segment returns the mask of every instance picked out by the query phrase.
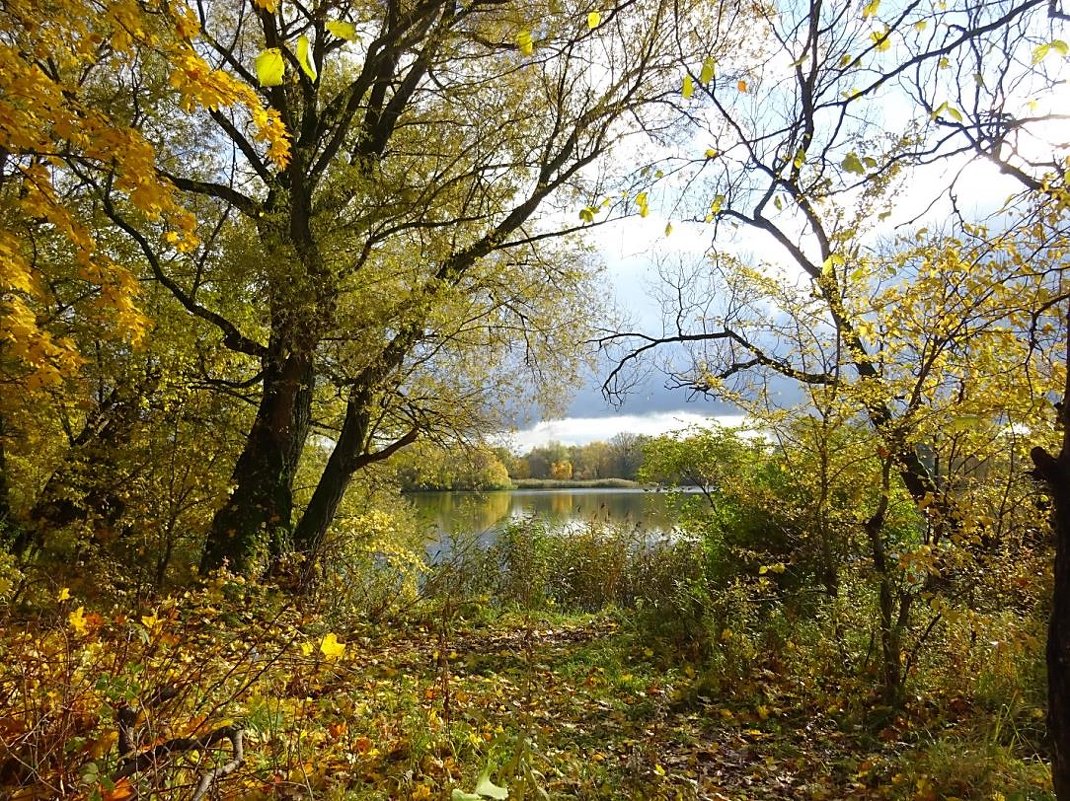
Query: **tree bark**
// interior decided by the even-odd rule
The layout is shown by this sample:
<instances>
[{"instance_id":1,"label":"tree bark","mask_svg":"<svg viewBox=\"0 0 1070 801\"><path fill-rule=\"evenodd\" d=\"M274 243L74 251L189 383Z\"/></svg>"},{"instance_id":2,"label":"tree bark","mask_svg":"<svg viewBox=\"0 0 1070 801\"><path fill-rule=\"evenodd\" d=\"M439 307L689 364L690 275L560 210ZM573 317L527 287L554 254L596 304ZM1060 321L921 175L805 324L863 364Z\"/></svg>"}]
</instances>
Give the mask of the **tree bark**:
<instances>
[{"instance_id":1,"label":"tree bark","mask_svg":"<svg viewBox=\"0 0 1070 801\"><path fill-rule=\"evenodd\" d=\"M1058 424L1062 431L1061 451L1054 457L1041 447L1032 448L1031 456L1035 466L1035 475L1046 484L1052 503L1051 523L1055 546L1053 596L1046 651L1048 682L1047 725L1051 748L1051 769L1054 793L1058 801L1070 801L1070 371L1067 380L1058 414ZM1066 360L1070 367L1070 336L1068 336Z\"/></svg>"},{"instance_id":2,"label":"tree bark","mask_svg":"<svg viewBox=\"0 0 1070 801\"><path fill-rule=\"evenodd\" d=\"M369 464L386 458L417 439L418 431L414 429L376 452L370 451L369 430L374 394L369 386L352 392L348 401L342 429L311 499L293 533L294 550L307 556L307 565L302 583L307 583L331 523L355 473Z\"/></svg>"},{"instance_id":3,"label":"tree bark","mask_svg":"<svg viewBox=\"0 0 1070 801\"><path fill-rule=\"evenodd\" d=\"M293 505L293 483L299 459L309 432L315 375L311 348L294 353L277 343L265 360L263 391L257 413L232 475L233 490L226 502L215 514L207 538L200 566L202 574L224 566L238 573L247 572L260 553L279 554L285 547L290 535Z\"/></svg>"}]
</instances>

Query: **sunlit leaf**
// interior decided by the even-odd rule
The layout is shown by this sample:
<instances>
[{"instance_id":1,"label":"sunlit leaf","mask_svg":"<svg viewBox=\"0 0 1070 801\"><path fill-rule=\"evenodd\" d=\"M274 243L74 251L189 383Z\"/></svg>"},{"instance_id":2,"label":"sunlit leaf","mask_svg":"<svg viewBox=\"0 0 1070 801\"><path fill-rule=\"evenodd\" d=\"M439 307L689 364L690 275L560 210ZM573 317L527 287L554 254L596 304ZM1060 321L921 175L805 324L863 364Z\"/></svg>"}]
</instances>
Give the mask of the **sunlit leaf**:
<instances>
[{"instance_id":1,"label":"sunlit leaf","mask_svg":"<svg viewBox=\"0 0 1070 801\"><path fill-rule=\"evenodd\" d=\"M298 36L296 55L299 63L304 73L313 81L316 79L317 75L315 67L311 59L311 49L309 39L304 35Z\"/></svg>"},{"instance_id":2,"label":"sunlit leaf","mask_svg":"<svg viewBox=\"0 0 1070 801\"><path fill-rule=\"evenodd\" d=\"M339 20L328 20L325 25L326 30L334 36L347 41L352 41L357 38L356 27L353 23Z\"/></svg>"},{"instance_id":3,"label":"sunlit leaf","mask_svg":"<svg viewBox=\"0 0 1070 801\"><path fill-rule=\"evenodd\" d=\"M533 54L534 46L531 32L527 30L521 30L516 36L516 43L521 53L526 56L529 56Z\"/></svg>"},{"instance_id":4,"label":"sunlit leaf","mask_svg":"<svg viewBox=\"0 0 1070 801\"><path fill-rule=\"evenodd\" d=\"M85 634L87 630L87 623L85 617L84 606L80 606L75 610L68 614L68 620L69 624L74 631L79 634Z\"/></svg>"},{"instance_id":5,"label":"sunlit leaf","mask_svg":"<svg viewBox=\"0 0 1070 801\"><path fill-rule=\"evenodd\" d=\"M712 159L718 157L718 151L714 148L708 148L705 152L705 157L708 159Z\"/></svg>"},{"instance_id":6,"label":"sunlit leaf","mask_svg":"<svg viewBox=\"0 0 1070 801\"><path fill-rule=\"evenodd\" d=\"M715 77L716 71L716 60L711 56L705 59L702 66L699 79L700 83L704 85L708 84Z\"/></svg>"},{"instance_id":7,"label":"sunlit leaf","mask_svg":"<svg viewBox=\"0 0 1070 801\"><path fill-rule=\"evenodd\" d=\"M69 588L65 587L58 592L56 600L59 602L67 601L70 597L70 592Z\"/></svg>"},{"instance_id":8,"label":"sunlit leaf","mask_svg":"<svg viewBox=\"0 0 1070 801\"><path fill-rule=\"evenodd\" d=\"M694 92L694 83L690 74L686 74L683 79L681 93L684 98L688 99L692 97Z\"/></svg>"},{"instance_id":9,"label":"sunlit leaf","mask_svg":"<svg viewBox=\"0 0 1070 801\"><path fill-rule=\"evenodd\" d=\"M597 28L601 23L601 14L596 11L592 11L587 16L587 23L590 30Z\"/></svg>"},{"instance_id":10,"label":"sunlit leaf","mask_svg":"<svg viewBox=\"0 0 1070 801\"><path fill-rule=\"evenodd\" d=\"M337 635L333 633L329 633L323 639L320 645L320 649L326 658L331 659L336 659L342 656L345 650L346 646L338 641Z\"/></svg>"},{"instance_id":11,"label":"sunlit leaf","mask_svg":"<svg viewBox=\"0 0 1070 801\"><path fill-rule=\"evenodd\" d=\"M641 192L636 196L635 201L641 217L647 217L649 212L648 200L648 196L646 192Z\"/></svg>"},{"instance_id":12,"label":"sunlit leaf","mask_svg":"<svg viewBox=\"0 0 1070 801\"><path fill-rule=\"evenodd\" d=\"M255 67L258 80L261 86L266 87L282 85L285 72L285 62L281 50L277 48L270 48L261 52L255 59Z\"/></svg>"},{"instance_id":13,"label":"sunlit leaf","mask_svg":"<svg viewBox=\"0 0 1070 801\"><path fill-rule=\"evenodd\" d=\"M717 194L711 203L711 211L714 215L718 213L722 210L725 200L725 196L722 194Z\"/></svg>"},{"instance_id":14,"label":"sunlit leaf","mask_svg":"<svg viewBox=\"0 0 1070 801\"><path fill-rule=\"evenodd\" d=\"M746 80L740 79L737 84L737 87L740 92L746 93L748 90L748 85Z\"/></svg>"},{"instance_id":15,"label":"sunlit leaf","mask_svg":"<svg viewBox=\"0 0 1070 801\"><path fill-rule=\"evenodd\" d=\"M876 15L879 8L881 0L868 0L868 2L864 5L862 13L863 20Z\"/></svg>"}]
</instances>

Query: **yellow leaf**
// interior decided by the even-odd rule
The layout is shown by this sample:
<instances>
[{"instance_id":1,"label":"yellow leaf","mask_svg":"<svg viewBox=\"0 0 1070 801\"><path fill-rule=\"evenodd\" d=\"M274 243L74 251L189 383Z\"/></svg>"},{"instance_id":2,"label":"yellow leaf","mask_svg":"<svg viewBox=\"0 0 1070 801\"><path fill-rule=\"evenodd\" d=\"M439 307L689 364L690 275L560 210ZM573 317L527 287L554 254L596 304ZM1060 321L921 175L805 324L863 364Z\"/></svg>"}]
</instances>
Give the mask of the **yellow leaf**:
<instances>
[{"instance_id":1,"label":"yellow leaf","mask_svg":"<svg viewBox=\"0 0 1070 801\"><path fill-rule=\"evenodd\" d=\"M313 651L313 644L309 642L305 642L300 645L300 648L303 656L310 656Z\"/></svg>"},{"instance_id":2,"label":"yellow leaf","mask_svg":"<svg viewBox=\"0 0 1070 801\"><path fill-rule=\"evenodd\" d=\"M702 67L699 80L704 85L709 83L715 76L716 62L713 57L707 57L704 61Z\"/></svg>"},{"instance_id":3,"label":"yellow leaf","mask_svg":"<svg viewBox=\"0 0 1070 801\"><path fill-rule=\"evenodd\" d=\"M328 20L325 25L326 30L334 36L347 41L351 41L357 38L355 25L349 22L338 20Z\"/></svg>"},{"instance_id":4,"label":"yellow leaf","mask_svg":"<svg viewBox=\"0 0 1070 801\"><path fill-rule=\"evenodd\" d=\"M522 54L526 56L532 55L534 48L532 36L530 32L531 31L523 30L516 35L516 42Z\"/></svg>"},{"instance_id":5,"label":"yellow leaf","mask_svg":"<svg viewBox=\"0 0 1070 801\"><path fill-rule=\"evenodd\" d=\"M254 5L271 13L273 13L278 9L279 0L253 0Z\"/></svg>"},{"instance_id":6,"label":"yellow leaf","mask_svg":"<svg viewBox=\"0 0 1070 801\"><path fill-rule=\"evenodd\" d=\"M863 8L863 12L862 15L863 19L873 16L877 13L880 4L880 0L869 0Z\"/></svg>"},{"instance_id":7,"label":"yellow leaf","mask_svg":"<svg viewBox=\"0 0 1070 801\"><path fill-rule=\"evenodd\" d=\"M83 606L79 606L78 608L69 614L68 618L70 626L79 634L85 634L87 630L87 625Z\"/></svg>"},{"instance_id":8,"label":"yellow leaf","mask_svg":"<svg viewBox=\"0 0 1070 801\"><path fill-rule=\"evenodd\" d=\"M595 11L589 13L587 16L587 20L588 28L592 30L598 27L601 22L601 16L599 12Z\"/></svg>"},{"instance_id":9,"label":"yellow leaf","mask_svg":"<svg viewBox=\"0 0 1070 801\"><path fill-rule=\"evenodd\" d=\"M645 192L641 192L636 197L636 204L639 210L641 217L646 217L649 212L647 193Z\"/></svg>"},{"instance_id":10,"label":"yellow leaf","mask_svg":"<svg viewBox=\"0 0 1070 801\"><path fill-rule=\"evenodd\" d=\"M60 602L67 601L70 597L70 592L69 588L65 587L59 591L57 597L57 601Z\"/></svg>"},{"instance_id":11,"label":"yellow leaf","mask_svg":"<svg viewBox=\"0 0 1070 801\"><path fill-rule=\"evenodd\" d=\"M303 71L311 80L315 81L317 76L316 70L311 58L311 52L310 43L306 35L300 35L297 41L297 59Z\"/></svg>"},{"instance_id":12,"label":"yellow leaf","mask_svg":"<svg viewBox=\"0 0 1070 801\"><path fill-rule=\"evenodd\" d=\"M740 92L746 93L748 90L748 85L746 80L740 79L737 84L737 87Z\"/></svg>"},{"instance_id":13,"label":"yellow leaf","mask_svg":"<svg viewBox=\"0 0 1070 801\"><path fill-rule=\"evenodd\" d=\"M320 645L320 649L326 658L331 659L335 659L341 657L345 650L346 646L338 641L337 636L333 633L329 633L323 639Z\"/></svg>"},{"instance_id":14,"label":"yellow leaf","mask_svg":"<svg viewBox=\"0 0 1070 801\"><path fill-rule=\"evenodd\" d=\"M694 83L690 74L684 76L683 80L681 93L684 98L688 99L692 97L694 90Z\"/></svg>"},{"instance_id":15,"label":"yellow leaf","mask_svg":"<svg viewBox=\"0 0 1070 801\"><path fill-rule=\"evenodd\" d=\"M708 148L705 152L705 157L708 159L712 159L717 157L718 153L716 149L712 148Z\"/></svg>"},{"instance_id":16,"label":"yellow leaf","mask_svg":"<svg viewBox=\"0 0 1070 801\"><path fill-rule=\"evenodd\" d=\"M154 613L151 615L147 615L141 616L140 620L145 627L151 631L154 631L162 627L162 620Z\"/></svg>"},{"instance_id":17,"label":"yellow leaf","mask_svg":"<svg viewBox=\"0 0 1070 801\"><path fill-rule=\"evenodd\" d=\"M672 226L671 222L667 224L665 230L665 235L666 237L671 235L673 230L673 226Z\"/></svg>"},{"instance_id":18,"label":"yellow leaf","mask_svg":"<svg viewBox=\"0 0 1070 801\"><path fill-rule=\"evenodd\" d=\"M654 772L659 776L665 776L666 772L664 768L659 764L654 764Z\"/></svg>"},{"instance_id":19,"label":"yellow leaf","mask_svg":"<svg viewBox=\"0 0 1070 801\"><path fill-rule=\"evenodd\" d=\"M285 64L281 50L277 48L269 48L260 53L255 60L255 67L258 80L263 87L277 86L282 84L285 71Z\"/></svg>"}]
</instances>

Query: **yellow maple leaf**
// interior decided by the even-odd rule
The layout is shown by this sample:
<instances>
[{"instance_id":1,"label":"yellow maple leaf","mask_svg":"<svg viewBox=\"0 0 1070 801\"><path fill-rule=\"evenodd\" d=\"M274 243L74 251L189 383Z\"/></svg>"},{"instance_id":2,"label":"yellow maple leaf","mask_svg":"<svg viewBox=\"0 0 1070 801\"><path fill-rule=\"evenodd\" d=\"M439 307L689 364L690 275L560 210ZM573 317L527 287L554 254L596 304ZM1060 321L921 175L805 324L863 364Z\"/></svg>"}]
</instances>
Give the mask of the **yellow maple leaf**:
<instances>
[{"instance_id":1,"label":"yellow maple leaf","mask_svg":"<svg viewBox=\"0 0 1070 801\"><path fill-rule=\"evenodd\" d=\"M346 646L338 641L337 636L333 633L329 633L323 639L320 645L320 649L326 658L331 659L335 659L340 658L343 654Z\"/></svg>"},{"instance_id":2,"label":"yellow maple leaf","mask_svg":"<svg viewBox=\"0 0 1070 801\"><path fill-rule=\"evenodd\" d=\"M87 625L83 606L79 606L78 608L69 614L68 618L70 626L79 634L85 634L87 630Z\"/></svg>"}]
</instances>

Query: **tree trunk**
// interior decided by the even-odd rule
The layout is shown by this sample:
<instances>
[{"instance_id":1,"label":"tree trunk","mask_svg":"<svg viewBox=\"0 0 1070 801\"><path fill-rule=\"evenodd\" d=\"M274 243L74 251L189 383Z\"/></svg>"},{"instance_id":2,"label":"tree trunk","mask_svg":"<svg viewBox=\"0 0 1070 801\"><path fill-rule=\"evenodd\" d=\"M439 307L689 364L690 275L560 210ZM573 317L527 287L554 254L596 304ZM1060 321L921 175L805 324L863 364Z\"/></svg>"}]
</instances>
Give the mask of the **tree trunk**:
<instances>
[{"instance_id":1,"label":"tree trunk","mask_svg":"<svg viewBox=\"0 0 1070 801\"><path fill-rule=\"evenodd\" d=\"M200 566L202 575L226 564L238 574L250 570L257 556L263 553L278 554L284 549L289 538L292 520L293 484L298 462L310 428L314 378L312 349L290 352L280 344L275 344L264 365L263 392L256 416L232 475L233 493L214 516L207 538Z\"/></svg>"},{"instance_id":2,"label":"tree trunk","mask_svg":"<svg viewBox=\"0 0 1070 801\"><path fill-rule=\"evenodd\" d=\"M881 647L881 693L883 701L889 706L896 707L902 703L905 689L902 665L902 633L909 621L909 599L900 594L898 613L896 609L896 601L891 572L884 546L883 531L890 499L892 460L886 457L883 463L881 493L877 508L865 523L865 530L870 544L872 564L878 577L880 639Z\"/></svg>"},{"instance_id":3,"label":"tree trunk","mask_svg":"<svg viewBox=\"0 0 1070 801\"><path fill-rule=\"evenodd\" d=\"M374 393L367 387L351 392L342 429L311 499L293 534L294 550L306 555L306 563L301 582L304 587L308 584L330 525L355 473L367 465L384 459L416 440L418 432L415 428L396 440L375 452L371 452L368 439Z\"/></svg>"},{"instance_id":4,"label":"tree trunk","mask_svg":"<svg viewBox=\"0 0 1070 801\"><path fill-rule=\"evenodd\" d=\"M1047 727L1051 746L1051 768L1054 792L1058 801L1070 801L1070 371L1068 371L1062 402L1058 407L1058 424L1062 431L1061 450L1056 458L1040 447L1033 448L1031 456L1036 468L1035 475L1044 481L1051 496L1052 506L1051 522L1055 545L1053 597L1046 652L1048 683ZM1066 363L1070 367L1070 337L1067 337Z\"/></svg>"}]
</instances>

